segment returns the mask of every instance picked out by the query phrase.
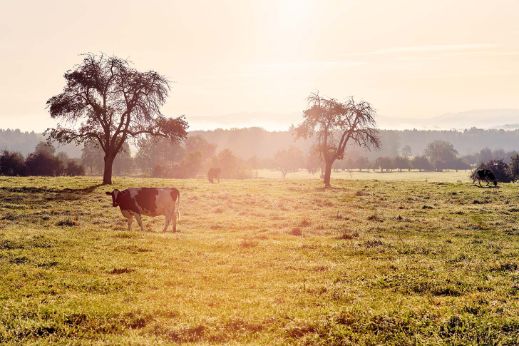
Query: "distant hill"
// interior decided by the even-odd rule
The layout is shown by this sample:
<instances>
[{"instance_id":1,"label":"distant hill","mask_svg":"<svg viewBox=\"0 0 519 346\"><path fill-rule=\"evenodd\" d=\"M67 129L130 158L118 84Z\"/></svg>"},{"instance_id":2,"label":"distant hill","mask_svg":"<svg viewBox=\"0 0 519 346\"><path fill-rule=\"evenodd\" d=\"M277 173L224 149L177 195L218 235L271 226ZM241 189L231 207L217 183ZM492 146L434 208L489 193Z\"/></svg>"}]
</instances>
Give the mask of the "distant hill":
<instances>
[{"instance_id":1,"label":"distant hill","mask_svg":"<svg viewBox=\"0 0 519 346\"><path fill-rule=\"evenodd\" d=\"M456 129L461 130L475 127L483 129L515 129L519 128L519 109L488 109L484 110L476 110L453 113L447 113L439 116L427 118L419 117L415 117L411 119L398 117L390 117L382 115L377 117L377 122L381 128L392 129L398 129L396 130L415 128L419 129L444 130Z\"/></svg>"},{"instance_id":2,"label":"distant hill","mask_svg":"<svg viewBox=\"0 0 519 346\"><path fill-rule=\"evenodd\" d=\"M451 128L455 128L459 129L471 127L486 128L506 128L510 126L510 124L517 124L519 121L519 110L515 109L490 109L486 110L477 110L455 113L449 113L433 118L434 123L439 124L448 124Z\"/></svg>"},{"instance_id":3,"label":"distant hill","mask_svg":"<svg viewBox=\"0 0 519 346\"><path fill-rule=\"evenodd\" d=\"M0 129L0 150L6 150L20 152L25 156L34 151L35 146L41 141L46 140L42 134L33 132L23 132L17 129L13 130L9 129L4 130ZM54 144L58 152L63 151L70 157L76 158L81 156L81 149L73 144L67 145Z\"/></svg>"}]
</instances>

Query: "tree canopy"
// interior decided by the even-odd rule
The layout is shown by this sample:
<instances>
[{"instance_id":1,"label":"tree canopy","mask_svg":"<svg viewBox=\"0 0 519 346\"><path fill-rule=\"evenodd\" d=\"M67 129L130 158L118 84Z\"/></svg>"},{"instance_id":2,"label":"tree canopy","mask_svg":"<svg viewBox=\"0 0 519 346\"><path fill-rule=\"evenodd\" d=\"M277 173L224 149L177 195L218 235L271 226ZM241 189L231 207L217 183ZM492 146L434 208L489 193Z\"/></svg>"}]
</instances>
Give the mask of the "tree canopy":
<instances>
[{"instance_id":1,"label":"tree canopy","mask_svg":"<svg viewBox=\"0 0 519 346\"><path fill-rule=\"evenodd\" d=\"M114 159L128 139L146 135L166 137L173 141L180 141L186 137L188 125L184 117L168 118L161 114L160 107L165 103L169 90L169 84L166 78L154 71L141 72L132 67L127 60L112 56L86 54L81 64L66 72L64 76L66 83L62 93L50 98L47 103L51 117L60 120L59 126L46 130L47 137L62 143L96 141L105 153L103 183L111 185L112 167Z\"/></svg>"},{"instance_id":2,"label":"tree canopy","mask_svg":"<svg viewBox=\"0 0 519 346\"><path fill-rule=\"evenodd\" d=\"M335 160L344 158L344 154L347 146L350 142L364 148L379 147L380 143L378 132L375 127L376 123L374 118L375 112L374 108L367 101L356 102L353 97L343 103L333 98L326 98L321 96L317 93L312 93L308 98L309 107L304 111L303 116L304 120L299 126L295 128L296 137L308 138L312 137L317 139L317 146L324 164L324 181L325 187L330 187L330 182L331 170Z\"/></svg>"}]
</instances>

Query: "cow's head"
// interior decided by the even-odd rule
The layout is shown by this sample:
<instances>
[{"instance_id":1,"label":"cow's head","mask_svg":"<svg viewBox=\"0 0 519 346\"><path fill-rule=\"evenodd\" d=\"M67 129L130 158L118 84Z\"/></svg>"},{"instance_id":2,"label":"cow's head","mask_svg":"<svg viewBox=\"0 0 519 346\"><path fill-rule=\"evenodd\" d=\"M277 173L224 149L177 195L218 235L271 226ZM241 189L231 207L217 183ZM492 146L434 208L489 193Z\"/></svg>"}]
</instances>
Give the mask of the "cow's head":
<instances>
[{"instance_id":1,"label":"cow's head","mask_svg":"<svg viewBox=\"0 0 519 346\"><path fill-rule=\"evenodd\" d=\"M107 195L111 195L112 199L113 207L117 207L118 205L118 201L117 201L120 191L116 189L115 189L111 192L106 192Z\"/></svg>"}]
</instances>

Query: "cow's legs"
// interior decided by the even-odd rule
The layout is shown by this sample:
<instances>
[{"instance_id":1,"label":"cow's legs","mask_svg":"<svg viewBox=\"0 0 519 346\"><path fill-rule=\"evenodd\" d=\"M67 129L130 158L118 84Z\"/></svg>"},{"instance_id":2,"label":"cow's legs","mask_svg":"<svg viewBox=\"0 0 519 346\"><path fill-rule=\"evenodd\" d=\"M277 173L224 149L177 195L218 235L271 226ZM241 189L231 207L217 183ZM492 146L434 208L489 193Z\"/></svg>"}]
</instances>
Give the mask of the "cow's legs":
<instances>
[{"instance_id":1,"label":"cow's legs","mask_svg":"<svg viewBox=\"0 0 519 346\"><path fill-rule=\"evenodd\" d=\"M131 212L125 210L121 210L122 214L127 220L128 227L128 231L132 231L131 230L133 219L133 214L132 216Z\"/></svg>"},{"instance_id":2,"label":"cow's legs","mask_svg":"<svg viewBox=\"0 0 519 346\"><path fill-rule=\"evenodd\" d=\"M131 215L127 216L128 230L129 231L131 231L133 219L133 216L130 214Z\"/></svg>"},{"instance_id":3,"label":"cow's legs","mask_svg":"<svg viewBox=\"0 0 519 346\"><path fill-rule=\"evenodd\" d=\"M136 214L135 217L141 229L141 231L145 231L144 230L142 223L141 215L140 214Z\"/></svg>"},{"instance_id":4,"label":"cow's legs","mask_svg":"<svg viewBox=\"0 0 519 346\"><path fill-rule=\"evenodd\" d=\"M173 222L173 233L177 231L177 211L175 210L174 214L173 212L173 218L172 216Z\"/></svg>"},{"instance_id":5,"label":"cow's legs","mask_svg":"<svg viewBox=\"0 0 519 346\"><path fill-rule=\"evenodd\" d=\"M176 206L173 210L172 217L171 215L172 221L172 231L175 232L176 232L177 215L177 208Z\"/></svg>"},{"instance_id":6,"label":"cow's legs","mask_svg":"<svg viewBox=\"0 0 519 346\"><path fill-rule=\"evenodd\" d=\"M171 220L171 216L166 214L165 217L165 224L163 230L163 232L166 232L168 227Z\"/></svg>"}]
</instances>

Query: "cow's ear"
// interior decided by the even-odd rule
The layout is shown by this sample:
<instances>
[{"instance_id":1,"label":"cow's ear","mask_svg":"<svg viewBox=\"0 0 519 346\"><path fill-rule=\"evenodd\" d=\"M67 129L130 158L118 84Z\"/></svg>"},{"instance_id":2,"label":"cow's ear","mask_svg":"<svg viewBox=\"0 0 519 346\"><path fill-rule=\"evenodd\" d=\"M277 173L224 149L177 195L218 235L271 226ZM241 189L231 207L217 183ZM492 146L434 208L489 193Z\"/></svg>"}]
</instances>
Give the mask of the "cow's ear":
<instances>
[{"instance_id":1,"label":"cow's ear","mask_svg":"<svg viewBox=\"0 0 519 346\"><path fill-rule=\"evenodd\" d=\"M112 192L108 192L108 191L104 194L108 195L112 195Z\"/></svg>"}]
</instances>

